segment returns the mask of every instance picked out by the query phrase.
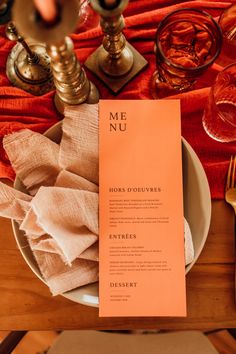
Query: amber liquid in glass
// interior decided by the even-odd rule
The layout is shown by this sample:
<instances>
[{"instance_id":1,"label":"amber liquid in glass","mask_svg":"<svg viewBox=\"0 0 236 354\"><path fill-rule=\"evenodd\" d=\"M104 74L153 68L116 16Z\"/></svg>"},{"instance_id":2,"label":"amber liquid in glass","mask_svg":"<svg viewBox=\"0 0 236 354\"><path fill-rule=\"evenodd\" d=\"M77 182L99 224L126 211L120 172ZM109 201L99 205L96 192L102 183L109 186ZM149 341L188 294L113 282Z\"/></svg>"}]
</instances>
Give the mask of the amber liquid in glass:
<instances>
[{"instance_id":1,"label":"amber liquid in glass","mask_svg":"<svg viewBox=\"0 0 236 354\"><path fill-rule=\"evenodd\" d=\"M205 69L204 65L211 61L216 51L216 46L211 32L204 25L192 23L191 21L183 21L179 20L166 26L161 33L159 39L162 52L161 54L157 49L157 71L154 73L152 83L152 93L154 98L161 98L176 94L176 93L186 91L192 88L197 78Z\"/></svg>"},{"instance_id":2,"label":"amber liquid in glass","mask_svg":"<svg viewBox=\"0 0 236 354\"><path fill-rule=\"evenodd\" d=\"M214 41L211 32L204 25L193 23L189 21L180 22L180 21L166 27L164 31L161 34L160 39L161 47L166 58L172 63L176 65L180 66L184 68L196 68L203 65L211 60L215 52L214 45Z\"/></svg>"}]
</instances>

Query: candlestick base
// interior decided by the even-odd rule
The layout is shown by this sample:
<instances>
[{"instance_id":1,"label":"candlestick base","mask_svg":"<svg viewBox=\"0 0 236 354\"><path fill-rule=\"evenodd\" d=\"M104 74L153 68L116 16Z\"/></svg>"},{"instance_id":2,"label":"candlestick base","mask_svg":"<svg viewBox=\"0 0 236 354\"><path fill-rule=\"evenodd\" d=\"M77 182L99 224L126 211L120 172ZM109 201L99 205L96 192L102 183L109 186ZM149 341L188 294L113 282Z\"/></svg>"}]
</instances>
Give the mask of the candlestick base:
<instances>
[{"instance_id":1,"label":"candlestick base","mask_svg":"<svg viewBox=\"0 0 236 354\"><path fill-rule=\"evenodd\" d=\"M99 93L95 85L91 82L90 83L90 91L88 96L85 102L82 103L94 104L99 102ZM73 106L62 101L58 95L57 96L57 92L54 97L54 103L57 110L57 111L63 115L64 115L65 111L65 108L68 107Z\"/></svg>"},{"instance_id":2,"label":"candlestick base","mask_svg":"<svg viewBox=\"0 0 236 354\"><path fill-rule=\"evenodd\" d=\"M111 90L113 94L118 94L128 82L129 82L141 71L149 64L144 57L130 44L126 42L126 45L133 54L133 64L129 71L124 75L119 75L118 71L116 76L110 76L103 71L99 63L99 59L101 51L105 51L103 45L102 45L89 57L85 63L85 66L91 71Z\"/></svg>"},{"instance_id":3,"label":"candlestick base","mask_svg":"<svg viewBox=\"0 0 236 354\"><path fill-rule=\"evenodd\" d=\"M6 73L8 78L14 86L18 87L32 94L37 96L42 95L54 89L53 77L50 68L50 59L46 52L46 47L42 44L30 44L30 48L36 56L33 59L29 57L26 51L23 47L21 43L17 43L13 48L11 52L8 57L6 67Z\"/></svg>"}]
</instances>

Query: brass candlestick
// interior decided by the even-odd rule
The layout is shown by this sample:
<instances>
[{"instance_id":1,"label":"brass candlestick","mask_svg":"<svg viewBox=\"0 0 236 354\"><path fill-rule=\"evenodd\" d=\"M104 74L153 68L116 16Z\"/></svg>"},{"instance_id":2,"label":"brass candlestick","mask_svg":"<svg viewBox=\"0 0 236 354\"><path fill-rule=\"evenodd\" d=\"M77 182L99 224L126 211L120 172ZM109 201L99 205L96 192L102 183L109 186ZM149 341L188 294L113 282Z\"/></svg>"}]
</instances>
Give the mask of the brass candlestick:
<instances>
[{"instance_id":1,"label":"brass candlestick","mask_svg":"<svg viewBox=\"0 0 236 354\"><path fill-rule=\"evenodd\" d=\"M69 37L65 37L61 42L54 45L48 45L47 50L51 58L51 65L53 72L55 85L57 90L55 97L55 104L59 112L63 113L64 111L65 105L75 105L80 104L86 101L88 103L97 103L99 100L99 95L95 85L88 80L85 72L82 68L73 50L73 42Z\"/></svg>"},{"instance_id":2,"label":"brass candlestick","mask_svg":"<svg viewBox=\"0 0 236 354\"><path fill-rule=\"evenodd\" d=\"M19 35L13 22L10 22L6 29L6 35L10 40L18 42L13 48L10 54L9 54L6 66L6 72L9 79L13 84L13 85L22 89L36 96L44 94L49 91L51 91L54 87L52 74L50 68L50 59L46 52L46 47L42 44L32 44L28 45L25 41L23 37Z\"/></svg>"},{"instance_id":3,"label":"brass candlestick","mask_svg":"<svg viewBox=\"0 0 236 354\"><path fill-rule=\"evenodd\" d=\"M117 93L144 68L145 68L148 63L140 53L131 45L127 41L122 31L124 27L124 20L122 13L127 6L129 1L127 0L91 0L91 4L94 10L100 14L101 18L101 24L104 34L103 44L89 57L85 63L85 66L93 72L110 88L113 93Z\"/></svg>"},{"instance_id":4,"label":"brass candlestick","mask_svg":"<svg viewBox=\"0 0 236 354\"><path fill-rule=\"evenodd\" d=\"M63 114L64 110L67 105L76 105L84 102L91 103L97 103L99 99L99 95L95 86L88 80L85 72L82 68L73 50L73 42L67 35L72 32L76 28L78 17L78 0L58 1L58 17L54 24L45 24L37 13L32 0L15 0L13 11L13 16L21 33L30 33L31 37L36 40L47 44L46 48L47 52L51 59L51 65L54 81L56 87L55 104L59 112ZM24 12L20 11L24 7Z\"/></svg>"}]
</instances>

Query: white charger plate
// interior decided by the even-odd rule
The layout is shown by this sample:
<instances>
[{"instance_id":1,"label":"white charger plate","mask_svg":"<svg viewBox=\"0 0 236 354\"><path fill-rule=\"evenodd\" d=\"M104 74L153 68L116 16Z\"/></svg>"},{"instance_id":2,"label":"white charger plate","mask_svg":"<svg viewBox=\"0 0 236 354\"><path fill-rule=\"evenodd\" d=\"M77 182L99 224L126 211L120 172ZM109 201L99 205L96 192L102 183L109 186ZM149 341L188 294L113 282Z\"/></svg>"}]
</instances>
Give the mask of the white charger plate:
<instances>
[{"instance_id":1,"label":"white charger plate","mask_svg":"<svg viewBox=\"0 0 236 354\"><path fill-rule=\"evenodd\" d=\"M186 268L186 275L197 260L203 248L206 241L209 229L211 216L211 199L209 187L205 172L196 154L187 141L182 137L183 180L184 200L184 215L189 224L192 234L194 249L194 260ZM97 307L99 303L98 294L98 283L94 283L69 291L61 295L75 302L90 306ZM39 279L45 283L44 279L43 279L23 231L19 230L19 225L13 219L12 223L14 235L18 246L26 262ZM45 134L47 137L57 143L60 142L62 133L61 128L61 121L48 130ZM26 191L20 180L16 178L14 186L17 190Z\"/></svg>"}]
</instances>

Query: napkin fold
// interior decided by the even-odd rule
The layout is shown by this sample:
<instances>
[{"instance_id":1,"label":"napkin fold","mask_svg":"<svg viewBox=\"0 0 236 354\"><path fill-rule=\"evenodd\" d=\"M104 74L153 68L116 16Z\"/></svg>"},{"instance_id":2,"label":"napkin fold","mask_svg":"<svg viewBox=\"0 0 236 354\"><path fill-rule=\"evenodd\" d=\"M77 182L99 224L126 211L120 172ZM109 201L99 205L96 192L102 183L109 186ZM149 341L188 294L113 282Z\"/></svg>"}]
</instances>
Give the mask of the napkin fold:
<instances>
[{"instance_id":1,"label":"napkin fold","mask_svg":"<svg viewBox=\"0 0 236 354\"><path fill-rule=\"evenodd\" d=\"M32 197L26 194L16 190L0 182L0 216L6 217L12 219L19 221L24 219L25 215L28 211L30 208L29 202L31 201Z\"/></svg>"},{"instance_id":2,"label":"napkin fold","mask_svg":"<svg viewBox=\"0 0 236 354\"><path fill-rule=\"evenodd\" d=\"M98 281L98 264L97 262L81 259L76 259L71 266L65 265L61 258L58 254L47 252L49 251L41 251L35 248L35 242L34 238L27 236L29 244L33 252L36 261L42 274L44 279L49 287L53 295L58 295L81 286Z\"/></svg>"},{"instance_id":3,"label":"napkin fold","mask_svg":"<svg viewBox=\"0 0 236 354\"><path fill-rule=\"evenodd\" d=\"M89 105L83 103L80 107L76 106L72 107L66 109L62 128L63 132L60 146L59 159L59 163L62 168L84 178L93 183L98 184L98 104Z\"/></svg>"},{"instance_id":4,"label":"napkin fold","mask_svg":"<svg viewBox=\"0 0 236 354\"><path fill-rule=\"evenodd\" d=\"M192 236L191 232L190 227L186 219L184 219L184 234L185 244L184 242L185 248L185 264L186 266L191 263L194 259L194 248L193 243Z\"/></svg>"},{"instance_id":5,"label":"napkin fold","mask_svg":"<svg viewBox=\"0 0 236 354\"><path fill-rule=\"evenodd\" d=\"M65 259L63 251L61 249L55 239L54 239L50 236L46 234L43 235L38 237L34 235L30 235L26 236L32 241L30 242L32 251L40 251L59 255L64 263L66 263L66 259ZM98 262L98 242L96 242L79 255L78 258L95 261Z\"/></svg>"},{"instance_id":6,"label":"napkin fold","mask_svg":"<svg viewBox=\"0 0 236 354\"><path fill-rule=\"evenodd\" d=\"M92 192L98 193L98 186L82 177L68 171L64 170L62 170L59 174L56 180L55 185L55 186L69 188L77 189L82 190L86 190Z\"/></svg>"},{"instance_id":7,"label":"napkin fold","mask_svg":"<svg viewBox=\"0 0 236 354\"><path fill-rule=\"evenodd\" d=\"M36 195L31 202L31 207L35 215L31 212L27 214L26 218L20 228L28 234L35 234L34 223L31 218L34 219L39 231L37 234L40 236L47 234L53 238L57 245L56 250L60 250L59 254L63 255L62 257L65 262L70 265L77 258L89 247L98 240L98 197L97 193L60 187L41 187ZM42 231L40 234L40 227ZM50 245L54 244L52 241Z\"/></svg>"},{"instance_id":8,"label":"napkin fold","mask_svg":"<svg viewBox=\"0 0 236 354\"><path fill-rule=\"evenodd\" d=\"M54 185L57 176L61 169L58 163L59 145L40 134L26 129L24 129L4 137L3 142L4 149L6 151L12 166L17 175L25 186L30 195L35 195L41 185L46 186Z\"/></svg>"}]
</instances>

